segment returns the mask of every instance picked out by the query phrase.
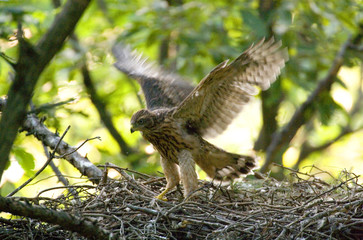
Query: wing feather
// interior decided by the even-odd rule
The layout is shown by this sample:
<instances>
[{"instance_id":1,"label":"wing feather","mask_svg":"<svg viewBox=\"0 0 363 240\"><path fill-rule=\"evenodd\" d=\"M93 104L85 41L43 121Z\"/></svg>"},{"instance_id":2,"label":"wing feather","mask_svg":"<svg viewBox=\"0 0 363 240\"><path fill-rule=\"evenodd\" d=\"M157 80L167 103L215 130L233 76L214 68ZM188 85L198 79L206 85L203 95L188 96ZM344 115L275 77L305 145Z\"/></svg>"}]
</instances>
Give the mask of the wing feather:
<instances>
[{"instance_id":1,"label":"wing feather","mask_svg":"<svg viewBox=\"0 0 363 240\"><path fill-rule=\"evenodd\" d=\"M169 73L152 63L148 62L146 58L134 51L128 46L118 43L112 49L113 53L117 60L115 67L126 74L130 77L136 79L140 84L145 97L147 108L151 110L161 108L171 108L178 105L191 93L194 88L192 85L185 81L178 75Z\"/></svg>"},{"instance_id":2,"label":"wing feather","mask_svg":"<svg viewBox=\"0 0 363 240\"><path fill-rule=\"evenodd\" d=\"M256 95L258 91L255 86L259 86L263 90L267 90L276 79L288 59L287 48L281 49L281 41L275 42L272 37L268 42L263 39L255 45L252 45L233 61L228 65L228 60L223 62L213 69L184 100L176 109L173 116L176 118L184 119L188 125L200 134L204 136L211 136L222 133L242 109L245 104L248 103L252 96Z\"/></svg>"}]
</instances>

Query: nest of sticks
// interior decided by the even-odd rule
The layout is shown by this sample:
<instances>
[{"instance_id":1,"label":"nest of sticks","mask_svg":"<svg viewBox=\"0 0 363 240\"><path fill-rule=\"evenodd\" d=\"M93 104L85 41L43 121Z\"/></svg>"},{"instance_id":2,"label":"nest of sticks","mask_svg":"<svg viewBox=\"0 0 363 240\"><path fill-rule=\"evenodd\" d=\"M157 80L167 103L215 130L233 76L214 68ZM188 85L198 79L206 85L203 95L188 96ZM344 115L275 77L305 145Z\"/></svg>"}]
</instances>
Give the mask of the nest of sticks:
<instances>
[{"instance_id":1,"label":"nest of sticks","mask_svg":"<svg viewBox=\"0 0 363 240\"><path fill-rule=\"evenodd\" d=\"M0 218L0 239L82 239L93 238L98 239L102 236L117 239L363 239L363 186L358 183L358 176L348 172L342 172L338 178L332 178L329 183L318 178L321 174L329 174L318 170L313 174L290 170L290 180L282 182L270 178L260 179L247 179L225 187L202 181L195 197L185 201L179 188L166 195L169 201L161 201L154 198L166 184L165 179L112 166L121 174L120 180L106 179L98 185L76 185L69 187L65 194L53 199L38 196L34 198L15 198L11 200L39 206L43 209L51 209L67 213L78 224L89 223L93 233L70 228L65 223L45 221L28 217L6 219ZM104 166L105 173L110 166Z\"/></svg>"}]
</instances>

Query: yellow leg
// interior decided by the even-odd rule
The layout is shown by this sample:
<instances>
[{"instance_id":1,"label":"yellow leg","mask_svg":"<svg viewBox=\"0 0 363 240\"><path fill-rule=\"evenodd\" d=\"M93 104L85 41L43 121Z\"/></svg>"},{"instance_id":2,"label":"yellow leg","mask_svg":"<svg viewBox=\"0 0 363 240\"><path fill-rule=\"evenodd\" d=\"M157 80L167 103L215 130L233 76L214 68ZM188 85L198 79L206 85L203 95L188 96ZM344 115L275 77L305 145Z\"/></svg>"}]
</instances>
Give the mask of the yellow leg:
<instances>
[{"instance_id":1,"label":"yellow leg","mask_svg":"<svg viewBox=\"0 0 363 240\"><path fill-rule=\"evenodd\" d=\"M155 198L159 200L166 201L168 201L167 198L164 197L166 193L168 193L171 189L170 188L166 188L164 191L157 196Z\"/></svg>"}]
</instances>

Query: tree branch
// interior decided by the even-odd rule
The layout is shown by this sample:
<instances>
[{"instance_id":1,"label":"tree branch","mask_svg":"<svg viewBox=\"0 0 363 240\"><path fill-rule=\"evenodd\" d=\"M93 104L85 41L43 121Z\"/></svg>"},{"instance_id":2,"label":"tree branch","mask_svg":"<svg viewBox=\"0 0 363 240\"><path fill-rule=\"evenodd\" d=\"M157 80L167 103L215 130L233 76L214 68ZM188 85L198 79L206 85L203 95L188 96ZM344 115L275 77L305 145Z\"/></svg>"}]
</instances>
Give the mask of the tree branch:
<instances>
[{"instance_id":1,"label":"tree branch","mask_svg":"<svg viewBox=\"0 0 363 240\"><path fill-rule=\"evenodd\" d=\"M299 156L298 160L293 168L297 168L300 163L307 157L311 154L318 151L322 151L338 141L342 138L350 134L354 133L363 129L363 125L353 128L351 122L352 121L348 121L347 125L343 127L341 127L341 131L338 136L318 146L311 146L311 144L307 141L305 141L302 145ZM352 119L355 117L360 117L360 113L363 106L363 93L362 89L363 85L363 64L362 62L361 71L361 75L358 87L357 88L357 94L358 96L350 112L349 113L349 118Z\"/></svg>"},{"instance_id":2,"label":"tree branch","mask_svg":"<svg viewBox=\"0 0 363 240\"><path fill-rule=\"evenodd\" d=\"M28 203L19 201L13 200L9 198L0 197L0 211L8 212L15 215L33 218L50 223L59 225L63 227L64 229L73 231L78 233L88 238L93 239L109 239L110 235L108 231L98 227L96 224L84 219L69 214L61 210L53 210L37 205L32 205Z\"/></svg>"},{"instance_id":3,"label":"tree branch","mask_svg":"<svg viewBox=\"0 0 363 240\"><path fill-rule=\"evenodd\" d=\"M48 63L61 48L65 40L73 31L77 23L91 0L68 0L59 14L55 18L54 22L44 36L39 41L35 48L21 37L21 26L18 30L19 52L19 59L16 65L16 73L14 81L9 90L7 104L3 112L0 124L0 180L6 164L9 159L9 154L16 136L18 130L26 116L26 111L33 93L36 84L40 75Z\"/></svg>"},{"instance_id":4,"label":"tree branch","mask_svg":"<svg viewBox=\"0 0 363 240\"><path fill-rule=\"evenodd\" d=\"M87 157L82 156L77 152L75 148L69 145L64 141L60 141L58 148L56 148L56 153L60 155L69 162L76 168L82 173L80 174L87 176L92 182L97 183L102 177L102 171L89 161ZM39 119L34 116L35 115L29 114L23 124L23 130L24 130L32 134L39 140L44 144L52 149L55 149L56 145L60 138L57 134L53 133L42 124Z\"/></svg>"},{"instance_id":5,"label":"tree branch","mask_svg":"<svg viewBox=\"0 0 363 240\"><path fill-rule=\"evenodd\" d=\"M83 78L84 84L92 102L95 106L99 114L101 119L105 126L109 131L118 144L120 148L122 154L126 156L135 152L126 142L114 126L109 112L107 112L105 104L101 100L97 93L90 75L87 65L86 60L83 60L82 63L81 70ZM113 20L108 17L107 10L107 6L105 2L101 0L98 0L97 2L101 10L104 14L108 21L113 25ZM70 36L73 41L73 49L78 53L82 52L77 35L74 33ZM53 4L55 8L58 8L61 4L55 1Z\"/></svg>"},{"instance_id":6,"label":"tree branch","mask_svg":"<svg viewBox=\"0 0 363 240\"><path fill-rule=\"evenodd\" d=\"M83 81L92 102L95 106L98 111L98 112L103 123L113 137L115 139L119 146L122 154L126 156L135 152L126 142L116 129L112 121L112 119L109 113L106 109L105 105L100 98L97 93L89 72L88 67L87 69L86 63L83 63L81 69L83 77Z\"/></svg>"},{"instance_id":7,"label":"tree branch","mask_svg":"<svg viewBox=\"0 0 363 240\"><path fill-rule=\"evenodd\" d=\"M82 173L80 174L87 176L93 183L98 183L102 176L102 171L90 162L87 157L83 157L77 152L77 148L70 146L64 141L59 141L60 137L56 134L52 132L33 114L28 114L25 118L22 126L22 130L27 132L35 136L39 140L46 146L56 150L55 152L72 164L76 168ZM3 109L7 102L6 99L0 98L0 111ZM56 148L57 142L59 142L59 146Z\"/></svg>"},{"instance_id":8,"label":"tree branch","mask_svg":"<svg viewBox=\"0 0 363 240\"><path fill-rule=\"evenodd\" d=\"M74 187L70 186L69 183L68 179L64 177L64 176L58 168L54 163L52 160L49 164L53 171L56 175L58 179L68 190L77 201L79 201L78 194ZM43 144L44 151L48 159L50 157L50 153L48 151L47 146L46 146Z\"/></svg>"},{"instance_id":9,"label":"tree branch","mask_svg":"<svg viewBox=\"0 0 363 240\"><path fill-rule=\"evenodd\" d=\"M55 156L55 154L58 148L60 143L69 130L70 128L70 126L68 126L68 127L63 134L59 139L52 153L51 153L47 159L47 160L43 166L35 173L33 177L29 178L27 181L10 193L6 196L8 197L12 196L25 186L28 184L44 170L54 158Z\"/></svg>"},{"instance_id":10,"label":"tree branch","mask_svg":"<svg viewBox=\"0 0 363 240\"><path fill-rule=\"evenodd\" d=\"M272 162L280 163L281 161L282 155L286 150L290 142L296 134L299 128L307 122L314 113L314 103L316 103L320 97L322 93L330 90L331 86L336 78L336 75L340 69L343 63L343 58L349 45L352 43L352 39L349 38L341 47L335 58L333 63L326 77L320 81L317 87L303 104L296 111L289 122L281 131L276 133L272 141L267 150L266 155L266 160L264 164L261 169L261 172L267 172ZM357 38L361 38L359 34L353 41L356 41Z\"/></svg>"},{"instance_id":11,"label":"tree branch","mask_svg":"<svg viewBox=\"0 0 363 240\"><path fill-rule=\"evenodd\" d=\"M257 151L265 151L271 142L274 133L277 131L278 127L277 119L276 119L280 105L284 97L283 92L281 89L281 80L279 76L278 79L271 87L268 91L262 91L260 95L261 99L262 115L262 120L263 124L261 129L257 140L254 144L253 149ZM268 32L269 38L275 35L273 30L274 26L274 22L270 20L270 15L272 15L276 7L273 0L259 0L258 8L259 14L259 18L265 22Z\"/></svg>"},{"instance_id":12,"label":"tree branch","mask_svg":"<svg viewBox=\"0 0 363 240\"><path fill-rule=\"evenodd\" d=\"M345 126L341 131L339 135L323 144L318 146L313 146L308 142L307 141L303 143L300 152L299 157L294 167L295 168L297 168L300 163L311 154L315 152L322 151L338 141L345 136L355 132L349 126Z\"/></svg>"}]
</instances>

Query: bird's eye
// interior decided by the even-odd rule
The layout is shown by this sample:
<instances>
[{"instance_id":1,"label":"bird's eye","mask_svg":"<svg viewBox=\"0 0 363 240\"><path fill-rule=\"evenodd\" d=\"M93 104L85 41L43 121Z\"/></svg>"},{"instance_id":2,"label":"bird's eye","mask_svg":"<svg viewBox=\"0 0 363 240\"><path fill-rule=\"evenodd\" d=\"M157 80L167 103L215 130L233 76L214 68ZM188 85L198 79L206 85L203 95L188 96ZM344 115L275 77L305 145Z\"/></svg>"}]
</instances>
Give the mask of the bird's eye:
<instances>
[{"instance_id":1,"label":"bird's eye","mask_svg":"<svg viewBox=\"0 0 363 240\"><path fill-rule=\"evenodd\" d=\"M139 119L138 122L137 120L138 124L144 124L145 120L146 119L141 118L143 119Z\"/></svg>"}]
</instances>

